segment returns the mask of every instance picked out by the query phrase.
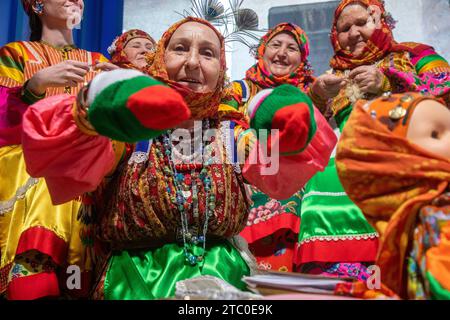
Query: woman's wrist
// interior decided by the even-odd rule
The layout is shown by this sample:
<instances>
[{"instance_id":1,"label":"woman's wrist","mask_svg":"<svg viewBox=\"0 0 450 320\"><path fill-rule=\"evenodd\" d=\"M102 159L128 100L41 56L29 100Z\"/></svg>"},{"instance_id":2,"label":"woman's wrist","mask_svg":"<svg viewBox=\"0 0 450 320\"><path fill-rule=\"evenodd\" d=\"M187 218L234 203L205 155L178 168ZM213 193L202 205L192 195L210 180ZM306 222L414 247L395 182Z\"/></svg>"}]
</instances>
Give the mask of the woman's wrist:
<instances>
[{"instance_id":1,"label":"woman's wrist","mask_svg":"<svg viewBox=\"0 0 450 320\"><path fill-rule=\"evenodd\" d=\"M329 101L329 99L325 97L323 97L319 95L315 92L314 87L311 87L308 91L307 93L308 95L311 99L314 105L323 113L325 112Z\"/></svg>"},{"instance_id":2,"label":"woman's wrist","mask_svg":"<svg viewBox=\"0 0 450 320\"><path fill-rule=\"evenodd\" d=\"M45 96L46 90L45 86L42 85L40 80L39 77L38 73L37 73L28 81L25 89L29 91L31 93L36 96Z\"/></svg>"},{"instance_id":3,"label":"woman's wrist","mask_svg":"<svg viewBox=\"0 0 450 320\"><path fill-rule=\"evenodd\" d=\"M89 86L84 86L81 90L78 95L77 100L74 104L72 112L74 120L77 126L83 133L87 135L94 136L98 135L95 129L91 124L88 119L88 107L86 103Z\"/></svg>"},{"instance_id":4,"label":"woman's wrist","mask_svg":"<svg viewBox=\"0 0 450 320\"><path fill-rule=\"evenodd\" d=\"M22 90L21 97L24 102L30 105L35 103L42 99L46 97L46 91L45 91L41 94L36 94L30 87L30 80L29 80L25 82L25 83Z\"/></svg>"}]
</instances>

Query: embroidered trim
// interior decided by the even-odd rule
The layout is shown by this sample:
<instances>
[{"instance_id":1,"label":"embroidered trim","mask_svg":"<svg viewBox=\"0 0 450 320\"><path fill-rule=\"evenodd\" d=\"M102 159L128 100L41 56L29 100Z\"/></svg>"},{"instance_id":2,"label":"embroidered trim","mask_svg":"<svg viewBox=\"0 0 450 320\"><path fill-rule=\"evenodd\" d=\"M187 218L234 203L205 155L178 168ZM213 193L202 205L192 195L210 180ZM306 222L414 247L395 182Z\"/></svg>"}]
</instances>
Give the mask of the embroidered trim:
<instances>
[{"instance_id":1,"label":"embroidered trim","mask_svg":"<svg viewBox=\"0 0 450 320\"><path fill-rule=\"evenodd\" d=\"M303 200L304 200L309 197L314 196L320 196L335 197L339 197L346 196L348 195L344 192L327 192L314 191L307 193L303 196Z\"/></svg>"},{"instance_id":2,"label":"embroidered trim","mask_svg":"<svg viewBox=\"0 0 450 320\"><path fill-rule=\"evenodd\" d=\"M335 241L358 240L371 240L379 237L378 233L376 232L375 233L361 234L355 235L351 235L329 236L314 236L303 240L299 243L301 244L319 241L329 241L327 242Z\"/></svg>"},{"instance_id":3,"label":"embroidered trim","mask_svg":"<svg viewBox=\"0 0 450 320\"><path fill-rule=\"evenodd\" d=\"M134 152L130 158L128 162L129 165L131 165L135 163L138 164L146 162L148 159L148 154L144 152Z\"/></svg>"},{"instance_id":4,"label":"embroidered trim","mask_svg":"<svg viewBox=\"0 0 450 320\"><path fill-rule=\"evenodd\" d=\"M8 277L11 269L13 265L13 263L10 263L0 268L0 296L3 294L7 291L8 283Z\"/></svg>"},{"instance_id":5,"label":"embroidered trim","mask_svg":"<svg viewBox=\"0 0 450 320\"><path fill-rule=\"evenodd\" d=\"M151 149L153 142L152 140L148 140L150 141L145 141L139 142L136 146L135 150L131 156L128 162L129 165L136 164L140 164L146 162L149 158L149 153Z\"/></svg>"},{"instance_id":6,"label":"embroidered trim","mask_svg":"<svg viewBox=\"0 0 450 320\"><path fill-rule=\"evenodd\" d=\"M19 200L24 199L27 192L30 189L39 182L39 179L33 178L30 177L25 184L17 189L16 193L11 199L4 201L0 202L0 216L4 216L7 213L13 210L15 203Z\"/></svg>"}]
</instances>

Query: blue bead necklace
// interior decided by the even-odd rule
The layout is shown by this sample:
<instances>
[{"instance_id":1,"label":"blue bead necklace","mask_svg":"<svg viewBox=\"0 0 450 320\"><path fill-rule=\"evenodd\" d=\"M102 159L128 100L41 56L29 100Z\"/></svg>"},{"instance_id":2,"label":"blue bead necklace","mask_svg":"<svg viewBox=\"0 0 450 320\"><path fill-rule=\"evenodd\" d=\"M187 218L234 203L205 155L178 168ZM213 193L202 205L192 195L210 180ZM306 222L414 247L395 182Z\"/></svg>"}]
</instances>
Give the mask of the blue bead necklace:
<instances>
[{"instance_id":1,"label":"blue bead necklace","mask_svg":"<svg viewBox=\"0 0 450 320\"><path fill-rule=\"evenodd\" d=\"M208 230L209 220L214 214L216 203L216 198L213 193L212 176L210 164L206 163L200 165L196 164L189 164L175 165L173 160L172 153L175 147L172 143L171 135L172 131L170 131L166 134L162 135L161 139L157 141L156 155L166 164L163 169L166 186L166 190L169 194L173 207L180 211L181 227L177 236L183 243L184 254L186 262L193 266L204 262L206 251L206 239ZM202 124L203 129L210 129L210 124L208 120L204 120ZM199 196L202 188L205 194L204 203L201 203ZM206 143L202 142L201 152L205 149L212 148L211 143L206 146ZM204 212L204 221L202 226L200 216L200 212ZM191 219L194 223L192 224L188 223Z\"/></svg>"}]
</instances>

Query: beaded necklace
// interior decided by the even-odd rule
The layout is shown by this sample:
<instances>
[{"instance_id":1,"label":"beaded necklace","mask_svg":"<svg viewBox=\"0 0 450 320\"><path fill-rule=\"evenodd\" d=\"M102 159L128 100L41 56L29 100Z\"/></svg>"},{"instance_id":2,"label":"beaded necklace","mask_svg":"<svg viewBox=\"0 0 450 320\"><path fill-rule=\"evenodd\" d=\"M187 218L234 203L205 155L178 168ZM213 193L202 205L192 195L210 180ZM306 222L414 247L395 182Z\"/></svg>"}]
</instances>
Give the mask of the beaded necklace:
<instances>
[{"instance_id":1,"label":"beaded necklace","mask_svg":"<svg viewBox=\"0 0 450 320\"><path fill-rule=\"evenodd\" d=\"M216 198L212 191L212 175L210 166L211 162L201 163L189 163L175 164L172 157L175 150L170 137L173 131L170 131L156 140L156 154L164 165L163 171L166 190L170 197L172 207L180 212L181 226L177 233L177 237L183 244L185 259L190 265L194 266L204 261L206 250L206 237L208 229L209 219L213 216L216 205L215 202ZM205 194L204 203L199 202L199 194L203 188ZM204 120L202 124L203 129L209 129L210 125L209 120ZM201 151L203 155L203 149L211 148L212 142L207 147L205 142L201 142ZM200 216L200 212L205 212L203 225L201 225ZM189 213L192 212L192 216L193 224L189 225Z\"/></svg>"}]
</instances>

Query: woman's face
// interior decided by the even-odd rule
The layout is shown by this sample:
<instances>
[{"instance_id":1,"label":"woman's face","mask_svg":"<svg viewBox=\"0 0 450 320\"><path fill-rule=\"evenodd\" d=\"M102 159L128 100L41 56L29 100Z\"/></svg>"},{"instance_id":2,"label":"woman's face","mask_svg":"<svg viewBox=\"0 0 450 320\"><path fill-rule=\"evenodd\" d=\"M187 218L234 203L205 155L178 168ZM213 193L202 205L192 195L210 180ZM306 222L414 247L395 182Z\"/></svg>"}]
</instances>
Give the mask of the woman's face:
<instances>
[{"instance_id":1,"label":"woman's face","mask_svg":"<svg viewBox=\"0 0 450 320\"><path fill-rule=\"evenodd\" d=\"M147 64L146 60L145 55L150 52L154 49L154 44L149 39L143 38L136 38L129 41L124 48L124 52L130 62L135 66L139 68L144 68Z\"/></svg>"},{"instance_id":2,"label":"woman's face","mask_svg":"<svg viewBox=\"0 0 450 320\"><path fill-rule=\"evenodd\" d=\"M266 69L272 74L279 77L287 75L295 71L299 66L301 62L301 52L299 46L292 35L285 33L280 33L271 39L267 45L265 51L263 58Z\"/></svg>"},{"instance_id":3,"label":"woman's face","mask_svg":"<svg viewBox=\"0 0 450 320\"><path fill-rule=\"evenodd\" d=\"M450 158L450 110L444 105L434 100L426 100L419 103L412 114L407 134L407 138L416 144L429 151L447 158Z\"/></svg>"},{"instance_id":4,"label":"woman's face","mask_svg":"<svg viewBox=\"0 0 450 320\"><path fill-rule=\"evenodd\" d=\"M362 54L367 42L370 38L375 30L375 25L374 20L370 14L368 9L360 5L350 5L344 9L338 19L337 24L338 40L341 47L342 48L350 52L354 57L358 57Z\"/></svg>"},{"instance_id":5,"label":"woman's face","mask_svg":"<svg viewBox=\"0 0 450 320\"><path fill-rule=\"evenodd\" d=\"M64 27L69 28L74 26L69 24L73 21L74 13L79 13L80 20L83 15L84 5L84 0L43 0L44 7L43 14L40 16L43 22L47 22L53 25L64 23Z\"/></svg>"},{"instance_id":6,"label":"woman's face","mask_svg":"<svg viewBox=\"0 0 450 320\"><path fill-rule=\"evenodd\" d=\"M198 93L212 92L216 89L219 80L221 63L220 59L222 50L220 39L212 29L203 24L195 22L188 22L181 25L173 34L167 46L165 54L165 61L169 79L177 82L185 86Z\"/></svg>"}]
</instances>

